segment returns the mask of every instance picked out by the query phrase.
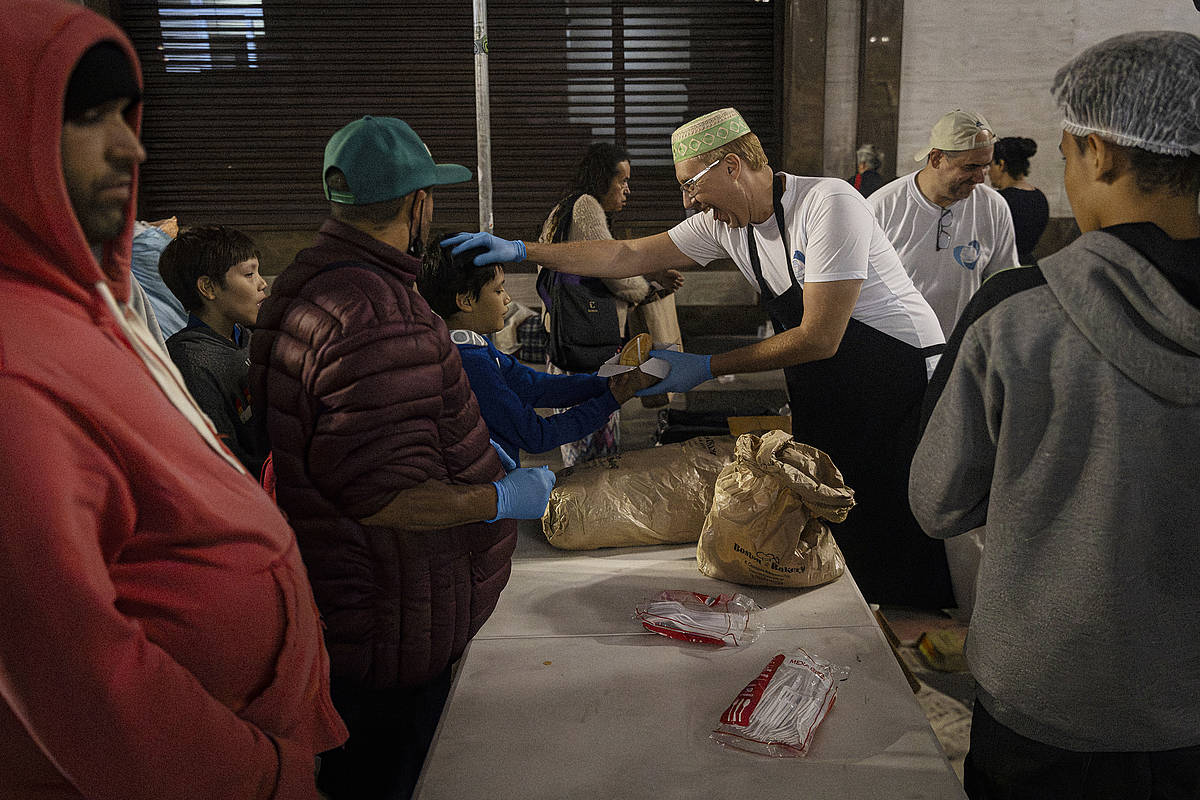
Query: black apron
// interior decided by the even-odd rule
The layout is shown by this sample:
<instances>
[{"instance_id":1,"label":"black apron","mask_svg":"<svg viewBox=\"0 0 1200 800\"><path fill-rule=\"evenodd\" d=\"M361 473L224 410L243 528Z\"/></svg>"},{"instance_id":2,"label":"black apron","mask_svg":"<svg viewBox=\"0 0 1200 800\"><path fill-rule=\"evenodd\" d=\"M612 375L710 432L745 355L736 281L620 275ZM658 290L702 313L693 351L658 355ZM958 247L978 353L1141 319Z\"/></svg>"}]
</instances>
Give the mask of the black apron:
<instances>
[{"instance_id":1,"label":"black apron","mask_svg":"<svg viewBox=\"0 0 1200 800\"><path fill-rule=\"evenodd\" d=\"M855 493L856 504L843 524L832 526L833 533L866 600L876 603L939 608L955 605L943 543L923 534L907 503L909 469L917 443L920 408L927 383L926 357L940 353L944 345L919 349L851 318L834 357L784 368L792 416L793 438L812 445L829 454ZM781 234L791 286L776 297L764 280L752 224L747 226L749 259L761 293L761 301L777 334L800 325L803 315L803 291L793 268L782 203L783 178L776 175L773 188L774 215Z\"/></svg>"}]
</instances>

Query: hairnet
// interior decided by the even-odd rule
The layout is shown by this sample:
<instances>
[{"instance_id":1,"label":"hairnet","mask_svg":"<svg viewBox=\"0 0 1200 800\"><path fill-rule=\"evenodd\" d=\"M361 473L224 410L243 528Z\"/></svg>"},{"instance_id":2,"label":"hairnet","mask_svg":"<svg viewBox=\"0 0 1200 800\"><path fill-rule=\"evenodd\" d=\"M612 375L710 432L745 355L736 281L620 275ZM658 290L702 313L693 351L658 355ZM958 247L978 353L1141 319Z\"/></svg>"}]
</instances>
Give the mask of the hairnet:
<instances>
[{"instance_id":1,"label":"hairnet","mask_svg":"<svg viewBox=\"0 0 1200 800\"><path fill-rule=\"evenodd\" d=\"M1063 129L1075 135L1097 134L1116 145L1137 147L1155 153L1177 156L1200 154L1200 38L1184 32L1158 31L1132 33L1111 38L1086 50L1057 72L1051 91L1064 113Z\"/></svg>"}]
</instances>

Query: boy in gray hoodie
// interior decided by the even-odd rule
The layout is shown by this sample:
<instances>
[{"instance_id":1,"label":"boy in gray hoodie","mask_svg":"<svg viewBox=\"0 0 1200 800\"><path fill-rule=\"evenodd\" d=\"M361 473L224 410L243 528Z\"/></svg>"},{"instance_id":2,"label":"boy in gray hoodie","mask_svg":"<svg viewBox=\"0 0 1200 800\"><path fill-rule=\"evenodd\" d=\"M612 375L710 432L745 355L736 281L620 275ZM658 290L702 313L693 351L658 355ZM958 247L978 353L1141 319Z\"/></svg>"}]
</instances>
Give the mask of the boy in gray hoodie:
<instances>
[{"instance_id":1,"label":"boy in gray hoodie","mask_svg":"<svg viewBox=\"0 0 1200 800\"><path fill-rule=\"evenodd\" d=\"M971 798L1200 798L1200 500L1193 484L1200 445L1200 151L1200 38L1181 32L1151 32L1117 36L1085 51L1057 73L1052 90L1064 114L1065 185L1082 237L1036 266L999 272L980 289L954 330L926 397L926 427L913 461L910 486L911 509L929 535L945 539L985 525L986 536L967 648L968 661L979 686L964 784Z\"/></svg>"},{"instance_id":2,"label":"boy in gray hoodie","mask_svg":"<svg viewBox=\"0 0 1200 800\"><path fill-rule=\"evenodd\" d=\"M252 326L256 323L259 308L267 295L267 284L259 272L259 250L246 234L225 226L199 226L183 231L163 249L158 263L162 279L188 312L187 325L166 340L167 350L201 409L209 416L222 440L252 475L258 477L270 450L264 425L254 416L249 387L249 346Z\"/></svg>"}]
</instances>

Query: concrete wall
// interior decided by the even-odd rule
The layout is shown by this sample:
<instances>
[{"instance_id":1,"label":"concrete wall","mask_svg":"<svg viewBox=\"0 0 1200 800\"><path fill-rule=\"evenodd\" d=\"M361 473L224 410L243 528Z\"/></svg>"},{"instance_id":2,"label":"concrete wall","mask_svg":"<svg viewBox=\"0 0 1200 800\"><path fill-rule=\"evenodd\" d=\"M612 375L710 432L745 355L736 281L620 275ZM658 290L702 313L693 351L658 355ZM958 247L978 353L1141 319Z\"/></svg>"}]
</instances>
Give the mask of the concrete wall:
<instances>
[{"instance_id":1,"label":"concrete wall","mask_svg":"<svg viewBox=\"0 0 1200 800\"><path fill-rule=\"evenodd\" d=\"M1035 139L1040 151L1031 161L1030 180L1048 196L1052 217L1072 216L1062 183L1062 162L1058 150L1062 121L1048 92L1055 72L1076 53L1111 36L1137 30L1182 30L1200 35L1200 14L1192 3L1181 0L1037 0L965 0L952 4L936 0L905 0L898 156L902 174L918 167L911 154L928 143L928 130L940 115L957 107L977 110L989 119L998 136L1019 135Z\"/></svg>"},{"instance_id":2,"label":"concrete wall","mask_svg":"<svg viewBox=\"0 0 1200 800\"><path fill-rule=\"evenodd\" d=\"M856 172L855 152L859 143L855 141L857 108L860 12L861 0L829 0L827 10L824 141L824 175L848 178Z\"/></svg>"}]
</instances>

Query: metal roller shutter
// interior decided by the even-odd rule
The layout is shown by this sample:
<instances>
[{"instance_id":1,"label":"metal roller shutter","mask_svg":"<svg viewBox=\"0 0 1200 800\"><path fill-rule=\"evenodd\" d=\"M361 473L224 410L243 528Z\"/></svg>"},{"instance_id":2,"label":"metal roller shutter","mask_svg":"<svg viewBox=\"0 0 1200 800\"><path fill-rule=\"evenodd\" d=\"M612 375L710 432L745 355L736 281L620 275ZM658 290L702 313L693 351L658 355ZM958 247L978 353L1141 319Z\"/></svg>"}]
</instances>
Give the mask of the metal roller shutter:
<instances>
[{"instance_id":1,"label":"metal roller shutter","mask_svg":"<svg viewBox=\"0 0 1200 800\"><path fill-rule=\"evenodd\" d=\"M472 4L390 1L329 3L312 0L123 0L119 17L140 52L147 84L143 137L150 157L142 172L141 201L144 218L176 213L188 221L220 221L250 230L313 230L324 214L320 169L324 142L338 127L364 114L393 115L409 121L438 159L476 168ZM498 234L532 237L562 191L587 143L597 139L615 140L631 149L634 197L614 227L625 234L662 230L682 217L669 149L669 132L681 122L723 105L738 106L774 161L779 155L778 1L733 0L624 3L589 0L491 0L488 11L494 215ZM438 228L475 228L478 224L477 184L438 188L435 197Z\"/></svg>"}]
</instances>

